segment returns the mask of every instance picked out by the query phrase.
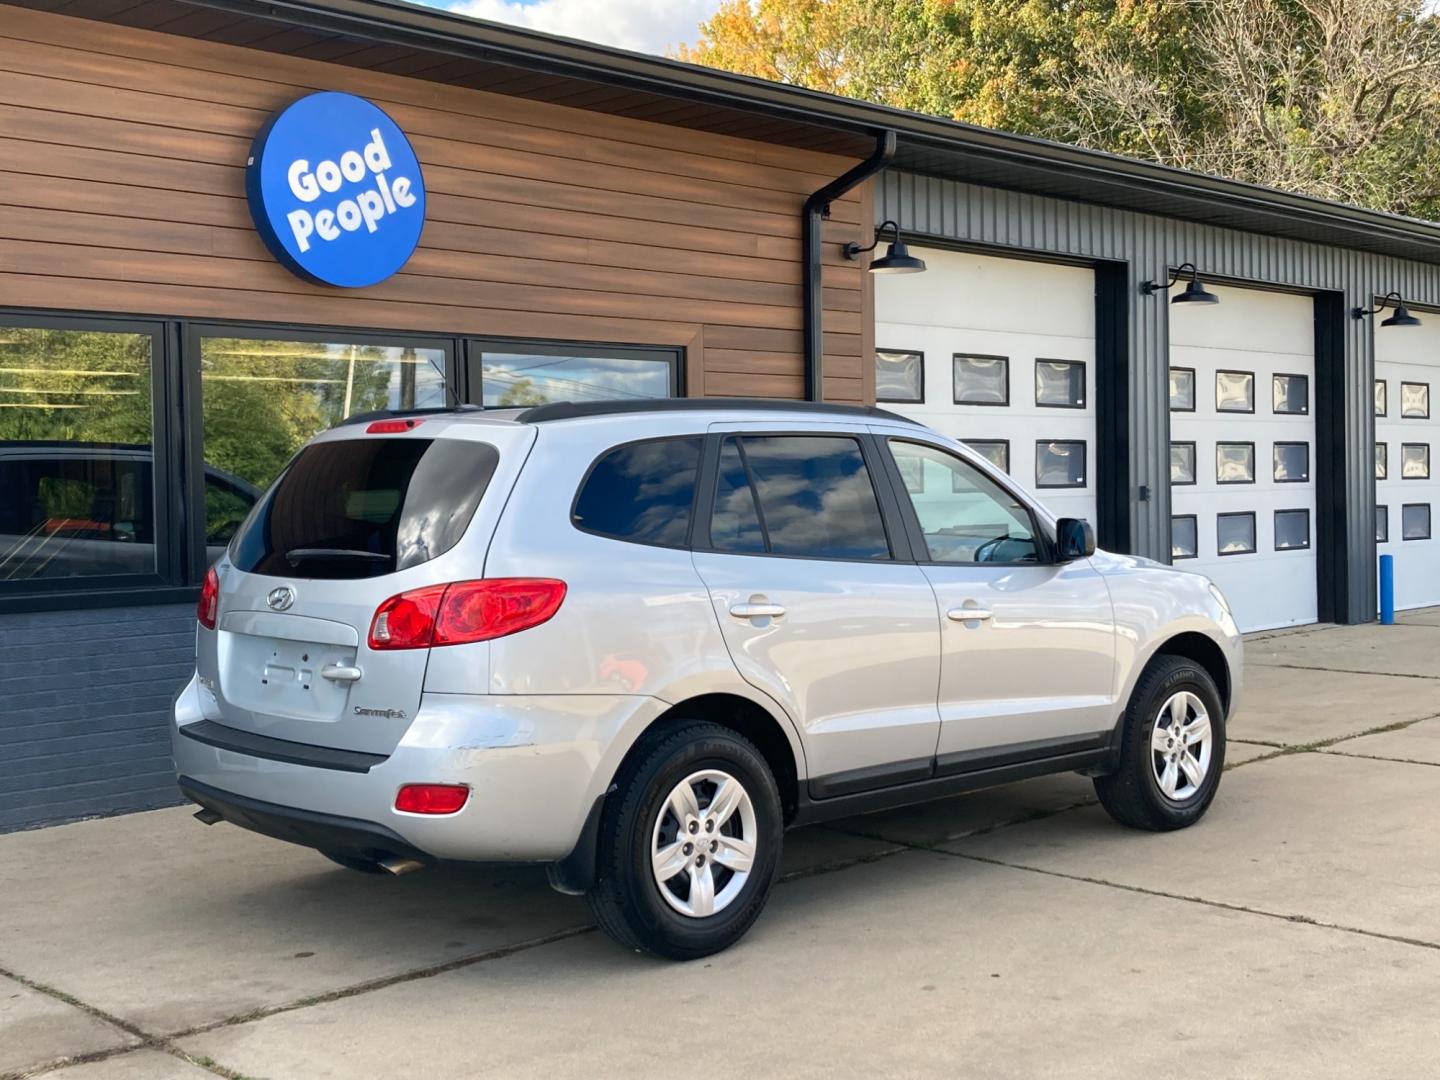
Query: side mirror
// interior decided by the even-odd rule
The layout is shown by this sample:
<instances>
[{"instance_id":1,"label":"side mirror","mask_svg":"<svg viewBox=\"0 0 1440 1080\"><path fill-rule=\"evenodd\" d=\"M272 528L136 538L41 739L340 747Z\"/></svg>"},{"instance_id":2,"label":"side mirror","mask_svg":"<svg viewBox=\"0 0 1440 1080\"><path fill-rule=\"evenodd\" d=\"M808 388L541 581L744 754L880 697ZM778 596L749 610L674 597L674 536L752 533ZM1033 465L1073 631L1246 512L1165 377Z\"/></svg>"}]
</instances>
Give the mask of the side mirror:
<instances>
[{"instance_id":1,"label":"side mirror","mask_svg":"<svg viewBox=\"0 0 1440 1080\"><path fill-rule=\"evenodd\" d=\"M1070 561L1089 557L1094 553L1096 546L1093 527L1086 519L1062 518L1057 523L1057 543L1060 561Z\"/></svg>"}]
</instances>

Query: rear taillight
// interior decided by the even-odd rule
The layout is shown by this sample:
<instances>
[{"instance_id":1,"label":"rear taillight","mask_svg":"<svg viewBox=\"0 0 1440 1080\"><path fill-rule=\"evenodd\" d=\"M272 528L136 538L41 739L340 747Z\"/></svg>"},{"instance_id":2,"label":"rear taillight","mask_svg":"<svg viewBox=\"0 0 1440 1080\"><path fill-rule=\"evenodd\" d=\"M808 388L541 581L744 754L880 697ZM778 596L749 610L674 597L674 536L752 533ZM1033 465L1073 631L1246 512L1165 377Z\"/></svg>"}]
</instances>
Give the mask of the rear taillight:
<instances>
[{"instance_id":1,"label":"rear taillight","mask_svg":"<svg viewBox=\"0 0 1440 1080\"><path fill-rule=\"evenodd\" d=\"M545 623L559 610L566 593L566 583L553 579L512 578L468 581L427 587L393 596L379 606L372 621L367 644L373 650L409 649L479 642L505 636Z\"/></svg>"},{"instance_id":2,"label":"rear taillight","mask_svg":"<svg viewBox=\"0 0 1440 1080\"><path fill-rule=\"evenodd\" d=\"M401 433L411 431L420 424L423 420L410 418L412 419L394 419L374 421L367 426L366 432L371 434L394 433Z\"/></svg>"},{"instance_id":3,"label":"rear taillight","mask_svg":"<svg viewBox=\"0 0 1440 1080\"><path fill-rule=\"evenodd\" d=\"M431 784L406 784L398 790L395 801L395 810L409 813L437 815L453 814L462 809L468 799L469 789L463 785Z\"/></svg>"},{"instance_id":4,"label":"rear taillight","mask_svg":"<svg viewBox=\"0 0 1440 1080\"><path fill-rule=\"evenodd\" d=\"M218 576L215 569L211 566L206 574L197 606L197 617L200 625L209 630L215 630L218 607L219 593L219 585Z\"/></svg>"}]
</instances>

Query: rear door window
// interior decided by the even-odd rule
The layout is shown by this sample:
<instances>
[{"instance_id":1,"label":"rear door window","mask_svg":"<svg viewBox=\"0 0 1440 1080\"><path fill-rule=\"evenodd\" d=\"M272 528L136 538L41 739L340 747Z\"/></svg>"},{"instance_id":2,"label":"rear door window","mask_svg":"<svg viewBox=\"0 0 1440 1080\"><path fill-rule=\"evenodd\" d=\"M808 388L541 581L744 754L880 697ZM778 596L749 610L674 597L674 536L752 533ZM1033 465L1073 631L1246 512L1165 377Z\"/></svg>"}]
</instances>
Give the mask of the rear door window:
<instances>
[{"instance_id":1,"label":"rear door window","mask_svg":"<svg viewBox=\"0 0 1440 1080\"><path fill-rule=\"evenodd\" d=\"M482 498L498 462L498 452L489 444L455 439L377 438L322 442L306 448L291 463L242 528L232 548L232 560L239 570L266 575L332 579L355 579L379 576L424 563L450 549L461 538Z\"/></svg>"},{"instance_id":2,"label":"rear door window","mask_svg":"<svg viewBox=\"0 0 1440 1080\"><path fill-rule=\"evenodd\" d=\"M859 441L849 436L728 436L722 445L715 505L712 511L711 543L716 550L746 552L761 550L777 555L853 560L889 560L891 551L877 498Z\"/></svg>"},{"instance_id":3,"label":"rear door window","mask_svg":"<svg viewBox=\"0 0 1440 1080\"><path fill-rule=\"evenodd\" d=\"M582 530L621 540L661 547L683 548L688 545L689 527L702 443L699 436L641 441L614 448L597 460L581 486L572 513L572 522Z\"/></svg>"}]
</instances>

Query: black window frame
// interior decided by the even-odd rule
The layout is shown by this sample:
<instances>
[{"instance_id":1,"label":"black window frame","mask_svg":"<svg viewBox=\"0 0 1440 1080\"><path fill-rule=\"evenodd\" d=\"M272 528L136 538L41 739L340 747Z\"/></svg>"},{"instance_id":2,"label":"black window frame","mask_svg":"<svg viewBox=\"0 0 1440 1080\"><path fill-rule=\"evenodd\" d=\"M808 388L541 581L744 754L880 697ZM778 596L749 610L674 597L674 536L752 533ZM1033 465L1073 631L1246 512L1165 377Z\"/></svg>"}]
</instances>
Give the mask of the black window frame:
<instances>
[{"instance_id":1,"label":"black window frame","mask_svg":"<svg viewBox=\"0 0 1440 1080\"><path fill-rule=\"evenodd\" d=\"M701 429L688 433L676 433L631 439L608 447L602 451L590 462L576 487L569 509L569 521L576 531L603 539L642 547L666 550L692 550L696 533L696 520L700 508L699 497L706 447L706 432ZM597 467L612 454L632 446L673 441L694 441L698 443L695 471L685 538L678 544L663 544L621 536L581 525L576 519L580 498Z\"/></svg>"},{"instance_id":2,"label":"black window frame","mask_svg":"<svg viewBox=\"0 0 1440 1080\"><path fill-rule=\"evenodd\" d=\"M1310 412L1310 389L1311 377L1305 373L1281 372L1272 372L1271 376L1272 386L1272 394L1271 399L1272 415L1297 416L1308 416ZM1305 385L1305 392L1304 407L1298 410L1280 409L1275 408L1275 381L1280 378L1293 379L1301 379Z\"/></svg>"},{"instance_id":3,"label":"black window frame","mask_svg":"<svg viewBox=\"0 0 1440 1080\"><path fill-rule=\"evenodd\" d=\"M1388 417L1388 380L1378 378L1374 380L1375 387L1381 391L1380 395L1382 402L1381 407L1373 414L1377 418L1384 418Z\"/></svg>"},{"instance_id":4,"label":"black window frame","mask_svg":"<svg viewBox=\"0 0 1440 1080\"><path fill-rule=\"evenodd\" d=\"M174 542L177 528L186 516L187 475L177 449L183 429L179 423L180 356L172 324L163 319L87 313L8 309L0 310L0 328L48 330L143 335L151 338L150 374L151 414L151 486L155 565L154 572L26 579L22 582L0 581L0 613L73 608L92 608L134 603L192 603L198 591L186 583L189 572L184 546Z\"/></svg>"},{"instance_id":5,"label":"black window frame","mask_svg":"<svg viewBox=\"0 0 1440 1080\"><path fill-rule=\"evenodd\" d=\"M728 427L707 432L697 489L697 517L692 520L692 551L739 558L785 559L813 562L835 562L877 566L914 561L903 526L895 486L898 476L892 478L880 449L868 433L856 430L775 428ZM836 438L858 443L876 498L889 550L889 558L864 558L772 552L758 493L746 463L747 479L754 499L766 550L754 552L729 550L715 545L711 531L722 446L726 438Z\"/></svg>"},{"instance_id":6,"label":"black window frame","mask_svg":"<svg viewBox=\"0 0 1440 1080\"><path fill-rule=\"evenodd\" d=\"M1431 419L1430 391L1431 383L1406 380L1401 380L1400 385L1399 420L1427 420ZM1404 410L1404 391L1406 386L1423 386L1425 390L1425 412L1420 415L1407 415Z\"/></svg>"},{"instance_id":7,"label":"black window frame","mask_svg":"<svg viewBox=\"0 0 1440 1080\"><path fill-rule=\"evenodd\" d=\"M884 432L874 436L877 452L881 455L886 477L910 548L910 556L906 561L925 566L948 567L1016 567L1051 566L1060 564L1056 541L1030 501L1021 495L1007 474L997 477L983 470L978 471L1012 498L1024 509L1030 520L1038 557L1035 561L968 563L932 560L918 515L909 499L898 498L905 490L899 468L889 444L893 442L904 442L917 445L955 457L971 468L979 468L950 447L900 433Z\"/></svg>"},{"instance_id":8,"label":"black window frame","mask_svg":"<svg viewBox=\"0 0 1440 1080\"><path fill-rule=\"evenodd\" d=\"M1220 486L1237 486L1252 485L1258 483L1258 466L1257 445L1254 441L1236 440L1217 440L1215 444L1215 485ZM1220 475L1220 449L1226 446L1246 446L1250 448L1252 465L1251 474L1249 480L1221 480Z\"/></svg>"},{"instance_id":9,"label":"black window frame","mask_svg":"<svg viewBox=\"0 0 1440 1080\"><path fill-rule=\"evenodd\" d=\"M1401 542L1420 541L1427 541L1433 539L1433 512L1431 504L1427 503L1416 503L1402 504L1401 529ZM1426 512L1427 532L1422 536L1405 536L1405 530L1404 511L1408 509L1419 509L1423 508Z\"/></svg>"},{"instance_id":10,"label":"black window frame","mask_svg":"<svg viewBox=\"0 0 1440 1080\"><path fill-rule=\"evenodd\" d=\"M1196 368L1172 365L1167 368L1167 397L1168 411L1172 413L1196 413L1198 406L1198 373ZM1189 374L1191 378L1191 404L1188 408L1174 405L1169 393L1169 381L1174 372L1183 372Z\"/></svg>"},{"instance_id":11,"label":"black window frame","mask_svg":"<svg viewBox=\"0 0 1440 1080\"><path fill-rule=\"evenodd\" d=\"M1217 557L1228 557L1258 554L1258 519L1255 511L1235 511L1216 514L1216 545ZM1249 550L1225 552L1221 547L1219 530L1221 521L1225 519L1247 517L1251 520L1252 546Z\"/></svg>"},{"instance_id":12,"label":"black window frame","mask_svg":"<svg viewBox=\"0 0 1440 1080\"><path fill-rule=\"evenodd\" d=\"M1402 442L1401 447L1399 479L1403 481L1410 480L1428 481L1432 479L1431 456L1431 444L1427 442ZM1424 451L1424 457L1425 473L1421 476L1405 476L1405 450L1412 447L1422 447Z\"/></svg>"},{"instance_id":13,"label":"black window frame","mask_svg":"<svg viewBox=\"0 0 1440 1080\"><path fill-rule=\"evenodd\" d=\"M1087 366L1086 361L1043 357L1037 357L1034 361L1035 385L1035 404L1037 408L1074 410L1083 411L1088 407ZM1073 369L1078 367L1081 373L1080 378L1081 400L1077 403L1060 404L1040 401L1039 368L1041 364L1059 365Z\"/></svg>"},{"instance_id":14,"label":"black window frame","mask_svg":"<svg viewBox=\"0 0 1440 1080\"><path fill-rule=\"evenodd\" d=\"M516 406L484 406L483 356L487 352L507 352L559 357L584 354L588 350L604 351L606 358L663 361L669 365L669 395L665 398L644 398L635 400L663 400L685 396L685 347L676 346L546 338L533 339L468 334L455 335L460 351L457 387L461 400L473 403L483 409L511 408Z\"/></svg>"},{"instance_id":15,"label":"black window frame","mask_svg":"<svg viewBox=\"0 0 1440 1080\"><path fill-rule=\"evenodd\" d=\"M1218 369L1214 371L1215 381L1212 387L1214 394L1214 410L1217 414L1244 415L1255 415L1257 403L1256 385L1257 380L1255 371L1239 369ZM1221 375L1239 375L1248 376L1250 380L1250 407L1245 409L1235 408L1222 408L1220 404L1219 379Z\"/></svg>"},{"instance_id":16,"label":"black window frame","mask_svg":"<svg viewBox=\"0 0 1440 1080\"><path fill-rule=\"evenodd\" d=\"M1008 407L1011 403L1011 385L1012 369L1011 358L1007 355L966 352L953 352L951 358L952 404L971 407L994 408ZM998 361L1004 364L1004 398L1000 401L967 401L959 399L959 389L955 374L956 361L967 360L989 360Z\"/></svg>"},{"instance_id":17,"label":"black window frame","mask_svg":"<svg viewBox=\"0 0 1440 1080\"><path fill-rule=\"evenodd\" d=\"M1377 504L1375 508L1376 544L1388 544L1390 540L1388 513L1388 504Z\"/></svg>"},{"instance_id":18,"label":"black window frame","mask_svg":"<svg viewBox=\"0 0 1440 1080\"><path fill-rule=\"evenodd\" d=\"M1051 438L1049 439L1035 439L1035 466L1036 470L1035 487L1042 490L1068 490L1075 491L1090 489L1090 477L1087 440L1080 438ZM1081 450L1083 477L1082 484L1069 483L1064 484L1042 483L1039 477L1039 447L1047 444L1063 444L1078 445Z\"/></svg>"},{"instance_id":19,"label":"black window frame","mask_svg":"<svg viewBox=\"0 0 1440 1080\"><path fill-rule=\"evenodd\" d=\"M1277 440L1272 443L1272 482L1279 484L1309 483L1312 479L1311 458L1311 444L1307 441L1289 441ZM1281 447L1288 448L1299 447L1304 449L1305 455L1305 475L1303 479L1282 479L1274 474L1278 464L1277 454Z\"/></svg>"},{"instance_id":20,"label":"black window frame","mask_svg":"<svg viewBox=\"0 0 1440 1080\"><path fill-rule=\"evenodd\" d=\"M1272 549L1276 552L1286 552L1306 550L1310 550L1312 546L1312 523L1309 507L1297 507L1295 508L1280 508L1273 511L1272 528ZM1278 523L1281 516L1294 514L1303 514L1306 525L1305 534L1305 544L1281 547L1276 538L1278 534Z\"/></svg>"},{"instance_id":21,"label":"black window frame","mask_svg":"<svg viewBox=\"0 0 1440 1080\"><path fill-rule=\"evenodd\" d=\"M877 377L878 371L879 354L884 353L907 355L917 358L919 362L919 396L913 399L909 398L881 397L878 390L878 376L877 378L876 404L925 404L925 352L920 350L887 348L876 346L875 351L876 356L873 362L877 365Z\"/></svg>"},{"instance_id":22,"label":"black window frame","mask_svg":"<svg viewBox=\"0 0 1440 1080\"><path fill-rule=\"evenodd\" d=\"M1170 562L1185 561L1200 558L1199 542L1198 515L1194 514L1171 515L1169 544L1170 556ZM1194 528L1195 542L1193 554L1175 556L1174 530L1175 522L1189 520Z\"/></svg>"},{"instance_id":23,"label":"black window frame","mask_svg":"<svg viewBox=\"0 0 1440 1080\"><path fill-rule=\"evenodd\" d=\"M1191 467L1192 477L1190 481L1175 480L1173 474L1173 459L1168 463L1171 467L1169 474L1169 483L1171 487L1194 486L1198 484L1198 443L1193 440L1171 440L1169 445L1171 455L1176 447L1189 447L1191 455Z\"/></svg>"}]
</instances>

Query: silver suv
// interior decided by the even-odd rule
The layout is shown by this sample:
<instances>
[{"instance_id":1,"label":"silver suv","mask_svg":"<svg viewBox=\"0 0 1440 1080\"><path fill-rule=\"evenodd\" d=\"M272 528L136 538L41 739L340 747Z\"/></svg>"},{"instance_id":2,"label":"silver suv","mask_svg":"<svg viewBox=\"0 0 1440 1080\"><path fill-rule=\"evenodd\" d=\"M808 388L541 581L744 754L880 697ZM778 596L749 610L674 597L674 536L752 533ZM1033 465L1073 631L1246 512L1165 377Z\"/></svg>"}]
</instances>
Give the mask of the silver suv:
<instances>
[{"instance_id":1,"label":"silver suv","mask_svg":"<svg viewBox=\"0 0 1440 1080\"><path fill-rule=\"evenodd\" d=\"M317 850L355 871L402 873L441 860L548 862L554 887L587 896L600 925L625 945L680 959L707 955L737 940L759 914L778 870L784 829L1059 771L1084 772L1115 819L1140 829L1169 830L1196 822L1215 795L1241 676L1241 641L1222 594L1204 578L1142 559L1097 552L1087 522L1053 518L976 453L920 425L876 409L700 399L486 411L467 409L360 417L308 443L259 502L208 575L199 605L196 673L175 704L173 744L181 788L207 823L223 820Z\"/></svg>"}]
</instances>

